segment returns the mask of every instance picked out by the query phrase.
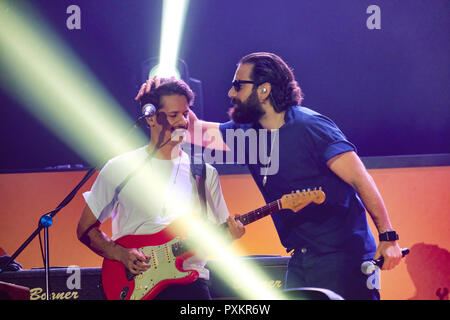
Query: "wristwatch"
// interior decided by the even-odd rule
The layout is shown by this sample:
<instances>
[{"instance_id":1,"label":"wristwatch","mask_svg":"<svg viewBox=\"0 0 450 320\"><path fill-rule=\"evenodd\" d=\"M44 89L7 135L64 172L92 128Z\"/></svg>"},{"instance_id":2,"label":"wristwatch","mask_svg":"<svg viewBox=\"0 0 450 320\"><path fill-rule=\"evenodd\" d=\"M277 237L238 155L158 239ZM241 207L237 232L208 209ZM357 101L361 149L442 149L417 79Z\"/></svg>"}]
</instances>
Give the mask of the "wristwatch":
<instances>
[{"instance_id":1,"label":"wristwatch","mask_svg":"<svg viewBox=\"0 0 450 320\"><path fill-rule=\"evenodd\" d=\"M379 241L394 241L399 240L399 236L398 235L395 231L391 230L392 231L387 231L383 233L379 234Z\"/></svg>"}]
</instances>

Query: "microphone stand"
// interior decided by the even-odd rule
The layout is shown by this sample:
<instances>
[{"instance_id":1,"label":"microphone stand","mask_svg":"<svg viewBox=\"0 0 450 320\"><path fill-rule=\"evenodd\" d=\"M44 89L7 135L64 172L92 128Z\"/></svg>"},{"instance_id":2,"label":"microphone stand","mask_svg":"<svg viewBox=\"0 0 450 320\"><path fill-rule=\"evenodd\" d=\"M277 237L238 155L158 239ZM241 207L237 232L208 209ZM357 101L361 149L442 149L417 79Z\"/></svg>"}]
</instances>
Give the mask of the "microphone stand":
<instances>
[{"instance_id":1,"label":"microphone stand","mask_svg":"<svg viewBox=\"0 0 450 320\"><path fill-rule=\"evenodd\" d=\"M49 255L49 228L53 223L53 219L56 214L62 209L69 204L79 190L88 180L96 171L97 167L91 167L79 183L54 210L48 212L41 216L39 220L37 229L32 233L10 258L7 263L3 266L3 270L0 266L0 273L2 273L28 245L44 228L45 265L45 278L46 296L46 300L50 300L50 278ZM135 123L128 134L136 128L138 123L145 117L140 117Z\"/></svg>"},{"instance_id":2,"label":"microphone stand","mask_svg":"<svg viewBox=\"0 0 450 320\"><path fill-rule=\"evenodd\" d=\"M6 269L14 260L44 228L45 263L45 278L46 296L46 300L50 300L50 289L49 281L50 283L49 260L49 227L52 225L54 216L72 200L78 191L96 171L96 167L92 167L94 168L89 169L83 178L78 184L58 206L53 210L42 215L39 220L37 229L34 231L11 257L3 268ZM0 273L5 270L0 269Z\"/></svg>"}]
</instances>

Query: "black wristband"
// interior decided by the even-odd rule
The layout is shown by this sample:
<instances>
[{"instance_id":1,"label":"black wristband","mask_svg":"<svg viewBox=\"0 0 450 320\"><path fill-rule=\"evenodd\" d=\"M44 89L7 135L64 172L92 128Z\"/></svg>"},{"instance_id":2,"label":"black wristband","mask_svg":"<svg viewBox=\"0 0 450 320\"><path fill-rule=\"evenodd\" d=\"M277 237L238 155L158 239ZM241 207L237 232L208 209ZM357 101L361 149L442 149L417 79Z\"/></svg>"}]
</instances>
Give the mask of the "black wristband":
<instances>
[{"instance_id":1,"label":"black wristband","mask_svg":"<svg viewBox=\"0 0 450 320\"><path fill-rule=\"evenodd\" d=\"M386 231L386 232L379 234L379 241L394 241L399 240L399 238L398 234L394 231Z\"/></svg>"}]
</instances>

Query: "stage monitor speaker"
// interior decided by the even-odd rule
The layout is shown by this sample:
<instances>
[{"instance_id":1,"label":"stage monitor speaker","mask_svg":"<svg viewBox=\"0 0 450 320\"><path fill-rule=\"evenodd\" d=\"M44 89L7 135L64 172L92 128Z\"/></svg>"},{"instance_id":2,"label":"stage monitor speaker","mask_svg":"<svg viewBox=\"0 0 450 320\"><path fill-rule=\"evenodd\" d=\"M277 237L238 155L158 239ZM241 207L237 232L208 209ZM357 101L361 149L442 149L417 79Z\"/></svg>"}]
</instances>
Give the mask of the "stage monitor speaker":
<instances>
[{"instance_id":1,"label":"stage monitor speaker","mask_svg":"<svg viewBox=\"0 0 450 320\"><path fill-rule=\"evenodd\" d=\"M248 256L246 257L241 257L242 261L251 263L258 268L267 276L265 286L280 291L284 289L285 276L288 262L291 257L271 256ZM224 279L218 271L222 267L226 264L218 258L217 260L209 260L206 266L210 271L210 291L213 299L239 299L243 298L240 294L243 283L242 283L237 279L229 279L231 278Z\"/></svg>"},{"instance_id":2,"label":"stage monitor speaker","mask_svg":"<svg viewBox=\"0 0 450 320\"><path fill-rule=\"evenodd\" d=\"M284 292L287 299L292 300L345 300L341 296L330 290L321 288L305 287L296 288L286 289Z\"/></svg>"}]
</instances>

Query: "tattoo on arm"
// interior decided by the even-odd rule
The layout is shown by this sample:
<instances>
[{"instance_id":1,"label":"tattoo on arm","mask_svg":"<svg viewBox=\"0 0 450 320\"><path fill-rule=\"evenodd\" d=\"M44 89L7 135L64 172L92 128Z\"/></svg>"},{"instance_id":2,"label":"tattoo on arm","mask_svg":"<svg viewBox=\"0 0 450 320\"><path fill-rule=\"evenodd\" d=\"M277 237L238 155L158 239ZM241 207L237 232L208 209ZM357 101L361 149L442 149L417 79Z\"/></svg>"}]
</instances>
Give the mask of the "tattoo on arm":
<instances>
[{"instance_id":1,"label":"tattoo on arm","mask_svg":"<svg viewBox=\"0 0 450 320\"><path fill-rule=\"evenodd\" d=\"M92 225L84 232L80 238L80 241L88 247L97 254L105 258L113 259L113 248L117 246L115 242L108 238L109 237L99 229L100 223L98 222Z\"/></svg>"}]
</instances>

